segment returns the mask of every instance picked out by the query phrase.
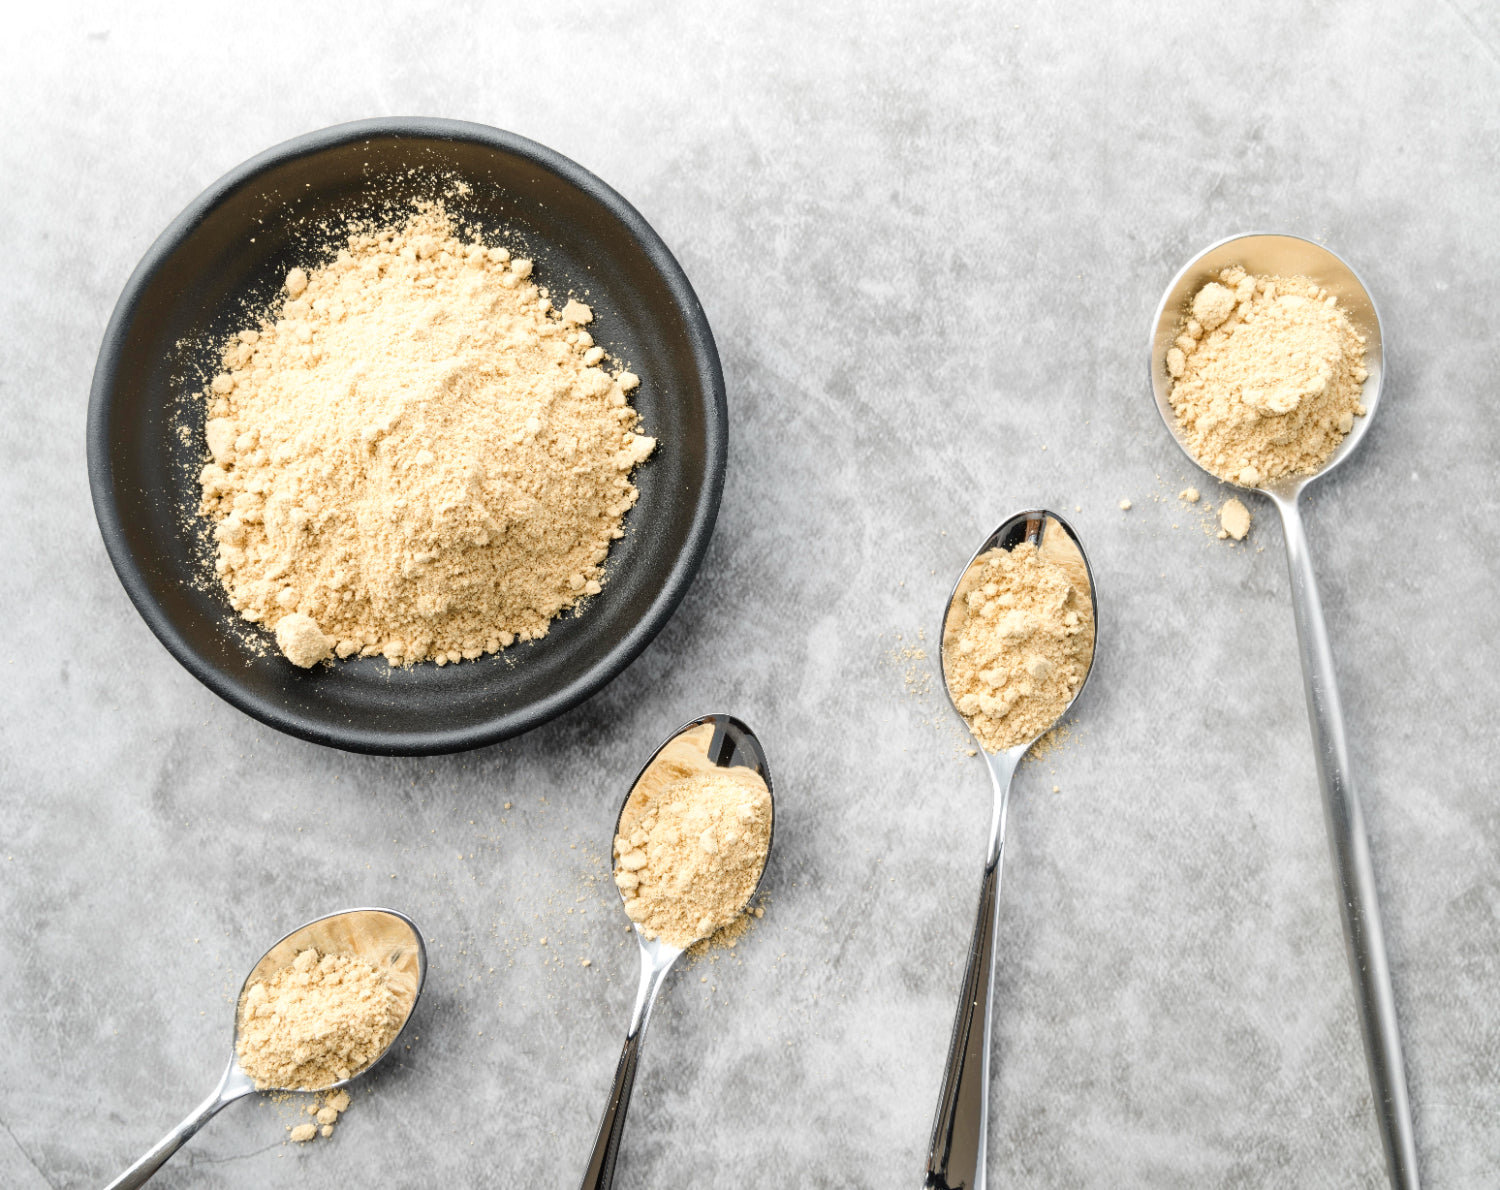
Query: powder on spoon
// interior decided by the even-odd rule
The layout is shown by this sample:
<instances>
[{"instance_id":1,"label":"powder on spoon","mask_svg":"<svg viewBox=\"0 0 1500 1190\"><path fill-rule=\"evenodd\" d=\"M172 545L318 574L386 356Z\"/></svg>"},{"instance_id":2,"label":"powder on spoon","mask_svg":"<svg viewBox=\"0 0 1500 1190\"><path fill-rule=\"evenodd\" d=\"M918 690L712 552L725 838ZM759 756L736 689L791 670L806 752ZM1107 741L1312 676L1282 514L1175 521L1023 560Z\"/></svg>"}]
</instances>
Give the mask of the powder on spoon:
<instances>
[{"instance_id":1,"label":"powder on spoon","mask_svg":"<svg viewBox=\"0 0 1500 1190\"><path fill-rule=\"evenodd\" d=\"M659 938L682 949L736 922L757 886L769 850L772 813L770 793L761 777L750 768L704 768L685 773L658 785L642 780L623 810L615 843L615 881L625 898L625 911L648 939Z\"/></svg>"},{"instance_id":2,"label":"powder on spoon","mask_svg":"<svg viewBox=\"0 0 1500 1190\"><path fill-rule=\"evenodd\" d=\"M594 311L575 299L558 311L532 278L532 262L462 234L439 206L423 206L400 227L355 232L336 258L319 268L290 270L278 308L223 348L223 369L205 391L210 462L201 470L201 514L214 520L217 573L240 616L272 629L291 663L308 668L329 656L382 655L394 666L432 659L442 666L547 634L551 619L601 590L609 547L639 495L629 475L655 448L655 439L634 432L640 419L627 400L639 380L627 370L605 370L605 354L586 330Z\"/></svg>"},{"instance_id":3,"label":"powder on spoon","mask_svg":"<svg viewBox=\"0 0 1500 1190\"><path fill-rule=\"evenodd\" d=\"M986 752L1000 752L1035 739L1062 716L1087 674L1093 655L1095 629L1087 569L1075 544L1054 521L1046 532L1042 551L1026 540L1009 550L991 549L974 561L961 580L944 627L942 656L945 679L956 705Z\"/></svg>"},{"instance_id":4,"label":"powder on spoon","mask_svg":"<svg viewBox=\"0 0 1500 1190\"><path fill-rule=\"evenodd\" d=\"M241 1001L236 1052L241 1066L259 1089L320 1090L358 1074L385 1050L401 1027L405 1015L401 998L385 977L370 964L352 955L322 954L311 948L299 952L290 964L249 985Z\"/></svg>"},{"instance_id":5,"label":"powder on spoon","mask_svg":"<svg viewBox=\"0 0 1500 1190\"><path fill-rule=\"evenodd\" d=\"M1221 478L1253 488L1286 475L1315 471L1326 461L1365 410L1359 390L1366 377L1364 340L1332 295L1306 277L1254 276L1234 266L1198 290L1165 362L1171 381L1170 399L1183 437L1200 464Z\"/></svg>"}]
</instances>

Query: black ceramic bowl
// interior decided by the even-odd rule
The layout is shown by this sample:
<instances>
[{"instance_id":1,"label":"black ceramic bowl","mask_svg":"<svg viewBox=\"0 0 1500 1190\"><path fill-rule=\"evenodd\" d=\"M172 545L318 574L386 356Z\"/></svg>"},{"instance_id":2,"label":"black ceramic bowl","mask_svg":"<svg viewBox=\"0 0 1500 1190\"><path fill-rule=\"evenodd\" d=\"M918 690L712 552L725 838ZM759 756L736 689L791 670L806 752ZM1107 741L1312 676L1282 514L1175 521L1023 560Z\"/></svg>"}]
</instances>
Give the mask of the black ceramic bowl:
<instances>
[{"instance_id":1,"label":"black ceramic bowl","mask_svg":"<svg viewBox=\"0 0 1500 1190\"><path fill-rule=\"evenodd\" d=\"M105 544L125 589L152 630L187 669L224 699L275 728L319 743L376 754L426 754L472 748L523 732L577 704L614 678L660 630L686 592L710 538L723 485L727 446L727 417L722 373L710 329L688 280L660 238L620 195L570 160L522 137L481 125L434 119L382 119L336 126L279 145L235 169L196 199L156 241L127 283L106 331L91 389L87 450L93 501ZM208 525L196 516L198 472L206 459L199 391L216 366L217 343L247 323L246 309L274 298L289 268L322 259L329 241L317 224L439 195L462 221L479 223L536 259L537 278L561 305L573 293L595 308L595 340L643 380L632 401L661 446L633 477L641 495L609 557L605 593L556 621L547 637L456 666L393 669L378 657L298 670L274 650L247 647L245 634L263 632L238 619L208 566Z\"/></svg>"}]
</instances>

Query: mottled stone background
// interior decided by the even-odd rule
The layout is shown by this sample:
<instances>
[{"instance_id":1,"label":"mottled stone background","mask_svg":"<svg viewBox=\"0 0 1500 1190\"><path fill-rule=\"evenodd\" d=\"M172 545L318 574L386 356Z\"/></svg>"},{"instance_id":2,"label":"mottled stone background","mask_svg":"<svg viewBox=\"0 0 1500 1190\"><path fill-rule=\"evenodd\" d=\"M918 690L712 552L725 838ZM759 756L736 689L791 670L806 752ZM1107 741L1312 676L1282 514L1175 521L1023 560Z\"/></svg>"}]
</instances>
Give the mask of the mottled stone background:
<instances>
[{"instance_id":1,"label":"mottled stone background","mask_svg":"<svg viewBox=\"0 0 1500 1190\"><path fill-rule=\"evenodd\" d=\"M640 760L667 730L704 709L734 709L763 733L779 783L767 916L730 957L685 968L667 986L649 1039L621 1165L620 1186L908 1187L917 1186L977 889L989 792L919 649L957 569L992 523L1026 503L1074 507L1104 600L1099 664L1064 747L1019 774L1005 877L991 1130L995 1186L1379 1188L1383 1178L1324 840L1278 528L1262 503L1247 547L1219 544L1174 494L1196 476L1164 434L1146 388L1146 325L1163 284L1189 253L1233 230L1287 229L1327 242L1361 269L1382 307L1390 350L1386 401L1359 457L1317 493L1308 515L1380 881L1426 1184L1460 1189L1500 1183L1496 744L1496 279L1500 272L1500 17L1479 3L1067 6L286 4L29 6L0 39L0 611L0 1184L21 1189L101 1185L211 1089L227 1054L233 989L265 944L298 920L350 903L390 902L424 923L436 956L411 1049L367 1081L331 1142L284 1144L294 1105L251 1099L220 1116L157 1179L163 1187L574 1186L602 1109L635 983L635 954L601 874L615 804ZM385 113L459 116L522 132L594 169L639 207L681 259L719 337L732 413L732 468L717 533L697 583L664 633L609 690L529 737L467 755L408 761L349 756L279 736L220 702L172 661L131 608L106 559L91 512L82 451L87 388L106 317L140 253L202 186L264 147L322 125Z\"/></svg>"}]
</instances>

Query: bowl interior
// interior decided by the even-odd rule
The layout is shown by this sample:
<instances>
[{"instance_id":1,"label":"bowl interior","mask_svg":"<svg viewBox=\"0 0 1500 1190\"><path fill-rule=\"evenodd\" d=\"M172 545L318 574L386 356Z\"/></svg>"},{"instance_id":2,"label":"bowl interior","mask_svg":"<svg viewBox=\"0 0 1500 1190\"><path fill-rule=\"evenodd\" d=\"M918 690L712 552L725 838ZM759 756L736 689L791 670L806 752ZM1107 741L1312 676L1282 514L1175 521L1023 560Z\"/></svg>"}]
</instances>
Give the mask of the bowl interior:
<instances>
[{"instance_id":1,"label":"bowl interior","mask_svg":"<svg viewBox=\"0 0 1500 1190\"><path fill-rule=\"evenodd\" d=\"M1361 398L1369 413L1356 420L1353 428L1316 475L1326 474L1351 454L1368 430L1380 398L1383 381L1383 349L1380 320L1374 302L1358 274L1334 252L1302 237L1282 234L1251 234L1232 237L1214 244L1191 260L1171 281L1157 309L1153 324L1150 365L1154 397L1164 423L1195 465L1200 465L1179 437L1175 413L1170 402L1170 380L1164 359L1179 331L1180 320L1198 289L1226 268L1237 264L1255 275L1308 276L1334 295L1358 332L1366 337L1366 378ZM1300 484L1309 476L1290 477Z\"/></svg>"},{"instance_id":2,"label":"bowl interior","mask_svg":"<svg viewBox=\"0 0 1500 1190\"><path fill-rule=\"evenodd\" d=\"M218 694L270 725L318 742L382 754L440 752L489 743L527 729L583 699L623 669L671 615L706 548L722 487L727 434L722 379L710 331L685 277L655 233L625 201L575 164L529 141L492 129L443 121L380 121L325 130L271 150L214 184L162 235L128 283L106 335L94 381L89 424L89 462L96 509L111 558L137 608L174 655ZM327 259L349 219L405 212L415 200L441 198L457 218L536 261L536 279L559 305L576 296L596 311L590 331L611 357L643 378L632 400L660 448L634 475L641 495L607 561L605 592L555 621L547 637L457 666L393 669L378 657L298 670L279 656L268 632L238 619L211 570L209 524L196 516L197 475L207 458L200 390L215 368L219 344L274 298L288 270Z\"/></svg>"}]
</instances>

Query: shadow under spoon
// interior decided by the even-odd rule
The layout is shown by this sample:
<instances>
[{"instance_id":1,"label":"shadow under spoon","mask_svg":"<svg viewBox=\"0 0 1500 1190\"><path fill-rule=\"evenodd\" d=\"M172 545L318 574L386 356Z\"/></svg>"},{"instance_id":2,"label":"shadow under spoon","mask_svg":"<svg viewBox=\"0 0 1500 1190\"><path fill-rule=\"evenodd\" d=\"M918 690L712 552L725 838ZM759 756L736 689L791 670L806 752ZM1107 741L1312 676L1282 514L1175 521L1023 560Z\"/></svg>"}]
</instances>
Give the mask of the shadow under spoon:
<instances>
[{"instance_id":1,"label":"shadow under spoon","mask_svg":"<svg viewBox=\"0 0 1500 1190\"><path fill-rule=\"evenodd\" d=\"M384 1050L350 1078L319 1088L258 1088L270 1091L334 1090L348 1085L377 1065L396 1044L411 1017L425 981L427 965L424 939L413 921L394 910L362 907L330 915L305 924L282 938L257 963L243 983L236 1004L235 1042L239 1037L239 1007L252 984L290 964L297 955L310 947L325 953L352 954L387 974L405 1014ZM251 1077L241 1066L237 1056L233 1056L216 1089L190 1115L104 1189L109 1190L134 1190L149 1181L171 1156L225 1106L258 1090Z\"/></svg>"},{"instance_id":2,"label":"shadow under spoon","mask_svg":"<svg viewBox=\"0 0 1500 1190\"><path fill-rule=\"evenodd\" d=\"M1230 237L1200 252L1172 279L1157 309L1151 340L1150 370L1157 407L1170 434L1196 466L1203 467L1183 438L1170 398L1172 382L1164 361L1192 295L1225 268L1238 265L1253 275L1307 276L1329 291L1365 340L1366 373L1360 399L1367 411L1318 470L1285 476L1255 489L1273 502L1281 516L1287 552L1290 586L1318 775L1364 1047L1390 1184L1396 1190L1419 1190L1414 1134L1397 1017L1366 829L1353 783L1333 661L1300 508L1303 491L1346 461L1364 440L1379 406L1385 369L1380 319L1373 300L1355 270L1330 250L1300 237L1281 234L1253 234Z\"/></svg>"},{"instance_id":3,"label":"shadow under spoon","mask_svg":"<svg viewBox=\"0 0 1500 1190\"><path fill-rule=\"evenodd\" d=\"M947 604L940 636L945 690L959 710L947 666L948 644L960 625L955 613L978 584L986 556L995 549L1010 551L1025 541L1032 544L1042 556L1056 559L1072 573L1075 592L1080 583L1089 602L1095 635L1086 671L1059 716L1031 737L1003 751L989 752L975 735L993 787L992 815L980 899L933 1127L924 1185L929 1190L985 1190L992 997L1001 867L1009 792L1015 770L1031 746L1070 710L1087 681L1098 645L1098 608L1091 571L1073 528L1058 514L1045 510L1027 510L1008 519L986 538L962 571Z\"/></svg>"},{"instance_id":4,"label":"shadow under spoon","mask_svg":"<svg viewBox=\"0 0 1500 1190\"><path fill-rule=\"evenodd\" d=\"M605 1190L612 1186L618 1154L646 1027L662 983L684 951L657 938L648 938L639 923L631 923L640 951L640 973L635 1001L609 1099L581 1185L581 1190ZM611 838L618 837L626 808L640 786L670 768L680 771L681 766L751 769L761 777L771 798L771 833L767 840L766 861L745 903L752 901L766 870L774 837L774 794L771 776L763 748L752 730L739 719L721 713L698 718L677 730L651 755L622 803Z\"/></svg>"}]
</instances>

